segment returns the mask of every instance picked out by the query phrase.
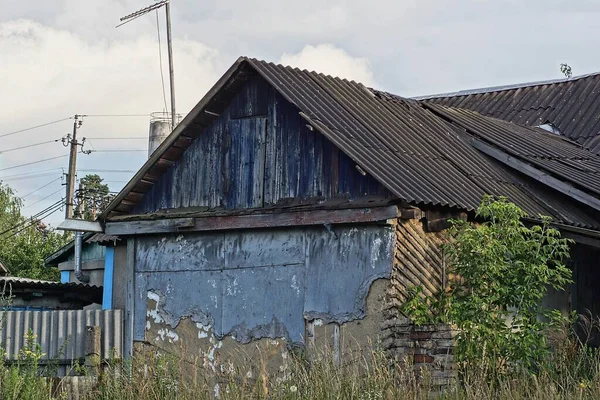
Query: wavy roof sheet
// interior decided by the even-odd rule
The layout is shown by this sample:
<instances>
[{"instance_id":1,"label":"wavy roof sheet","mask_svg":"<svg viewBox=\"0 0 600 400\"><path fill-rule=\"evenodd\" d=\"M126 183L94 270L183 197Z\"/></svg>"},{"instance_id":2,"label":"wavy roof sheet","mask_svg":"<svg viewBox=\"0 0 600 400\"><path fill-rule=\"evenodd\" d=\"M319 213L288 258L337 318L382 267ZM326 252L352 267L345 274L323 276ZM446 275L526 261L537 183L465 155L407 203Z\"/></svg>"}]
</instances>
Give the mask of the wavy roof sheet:
<instances>
[{"instance_id":1,"label":"wavy roof sheet","mask_svg":"<svg viewBox=\"0 0 600 400\"><path fill-rule=\"evenodd\" d=\"M129 213L153 182L160 178L161 173L172 165L192 141L228 103L233 93L251 76L258 74L299 110L301 116L355 161L359 165L399 198L416 205L449 207L467 210L475 209L484 194L504 195L519 205L531 216L548 215L560 222L582 227L599 228L600 224L589 212L570 213L562 209L578 204L558 193L546 192L544 199L539 199L535 191L539 184L517 174L481 153L469 144L469 135L464 128L451 123L417 101L370 89L356 82L242 57L226 73L171 134L103 213L103 218ZM493 127L501 134L505 130L507 137L518 137L523 133L513 124ZM575 153L582 149L567 142L564 148Z\"/></svg>"},{"instance_id":2,"label":"wavy roof sheet","mask_svg":"<svg viewBox=\"0 0 600 400\"><path fill-rule=\"evenodd\" d=\"M556 127L561 134L575 141L596 153L600 153L600 73L596 73L573 78L480 89L468 90L459 92L419 97L422 101L446 106L471 110L489 116L524 125L535 126L550 123Z\"/></svg>"}]
</instances>

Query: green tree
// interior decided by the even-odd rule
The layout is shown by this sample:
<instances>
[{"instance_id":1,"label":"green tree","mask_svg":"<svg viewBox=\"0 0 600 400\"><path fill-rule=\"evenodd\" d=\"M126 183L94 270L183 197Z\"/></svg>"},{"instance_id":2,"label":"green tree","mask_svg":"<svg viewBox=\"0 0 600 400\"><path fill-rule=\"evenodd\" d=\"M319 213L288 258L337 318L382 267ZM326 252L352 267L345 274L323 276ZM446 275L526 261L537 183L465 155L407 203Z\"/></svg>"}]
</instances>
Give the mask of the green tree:
<instances>
[{"instance_id":1,"label":"green tree","mask_svg":"<svg viewBox=\"0 0 600 400\"><path fill-rule=\"evenodd\" d=\"M0 234L0 261L8 268L12 275L37 279L44 279L57 280L59 275L55 268L45 268L43 264L45 258L67 243L70 238L49 229L40 221L31 221L24 217L20 212L22 205L21 199L17 197L10 187L0 184Z\"/></svg>"},{"instance_id":2,"label":"green tree","mask_svg":"<svg viewBox=\"0 0 600 400\"><path fill-rule=\"evenodd\" d=\"M450 232L453 239L448 247L453 272L460 278L451 283L449 317L460 329L458 344L463 361L488 359L495 370L520 366L531 369L549 354L546 336L548 326L557 316L554 312L543 308L542 301L549 287L560 290L571 282L571 272L563 262L569 257L570 240L560 238L560 232L550 226L548 217L541 217L542 224L528 227L522 223L525 212L505 199L494 201L492 197L485 197L477 210L477 216L486 220L481 225L475 226L464 221L456 221Z\"/></svg>"},{"instance_id":3,"label":"green tree","mask_svg":"<svg viewBox=\"0 0 600 400\"><path fill-rule=\"evenodd\" d=\"M83 188L83 193L79 193L79 201L83 201L83 207L84 211L83 216L85 220L95 220L97 215L108 205L111 199L108 185L103 183L103 178L96 174L88 174L80 180L80 183Z\"/></svg>"}]
</instances>

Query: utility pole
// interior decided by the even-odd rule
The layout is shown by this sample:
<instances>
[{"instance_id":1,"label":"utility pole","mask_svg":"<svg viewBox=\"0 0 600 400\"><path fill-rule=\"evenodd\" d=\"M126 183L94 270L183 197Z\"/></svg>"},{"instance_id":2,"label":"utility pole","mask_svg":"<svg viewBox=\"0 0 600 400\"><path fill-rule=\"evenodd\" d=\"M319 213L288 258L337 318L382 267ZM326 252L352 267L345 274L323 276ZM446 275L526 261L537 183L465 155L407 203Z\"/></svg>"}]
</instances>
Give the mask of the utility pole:
<instances>
[{"instance_id":1,"label":"utility pole","mask_svg":"<svg viewBox=\"0 0 600 400\"><path fill-rule=\"evenodd\" d=\"M171 117L172 123L171 130L174 130L176 125L176 117L175 98L174 79L173 58L172 49L171 26L170 6L170 2L167 2L165 6L167 37L168 56L169 64L170 86L171 110Z\"/></svg>"},{"instance_id":2,"label":"utility pole","mask_svg":"<svg viewBox=\"0 0 600 400\"><path fill-rule=\"evenodd\" d=\"M77 134L77 130L82 123L79 119L80 116L76 114L74 117L73 131L72 136L69 141L70 145L70 150L66 189L66 195L65 202L66 200L65 218L68 219L73 218L74 196L77 155L78 149Z\"/></svg>"}]
</instances>

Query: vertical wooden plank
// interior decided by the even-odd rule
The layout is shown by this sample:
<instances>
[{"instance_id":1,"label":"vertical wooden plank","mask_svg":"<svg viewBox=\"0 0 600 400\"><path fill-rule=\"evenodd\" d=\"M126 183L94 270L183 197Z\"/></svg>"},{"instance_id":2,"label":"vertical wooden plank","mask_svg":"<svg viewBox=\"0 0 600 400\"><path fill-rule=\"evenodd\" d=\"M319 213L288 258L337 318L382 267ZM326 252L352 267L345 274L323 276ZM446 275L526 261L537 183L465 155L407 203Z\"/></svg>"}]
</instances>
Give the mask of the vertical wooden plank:
<instances>
[{"instance_id":1,"label":"vertical wooden plank","mask_svg":"<svg viewBox=\"0 0 600 400\"><path fill-rule=\"evenodd\" d=\"M267 120L264 118L259 118L256 122L256 137L254 145L254 151L255 153L253 167L251 184L253 185L253 196L254 200L252 206L253 208L264 207L264 191L265 179L266 157L266 146Z\"/></svg>"},{"instance_id":2,"label":"vertical wooden plank","mask_svg":"<svg viewBox=\"0 0 600 400\"><path fill-rule=\"evenodd\" d=\"M338 367L340 366L340 356L341 352L340 343L340 327L338 323L333 323L333 361L335 366Z\"/></svg>"},{"instance_id":3,"label":"vertical wooden plank","mask_svg":"<svg viewBox=\"0 0 600 400\"><path fill-rule=\"evenodd\" d=\"M133 325L134 317L135 295L134 291L135 285L135 238L133 237L127 239L127 261L126 265L127 273L126 298L125 320L124 327L124 350L123 354L125 359L130 359L133 354Z\"/></svg>"},{"instance_id":4,"label":"vertical wooden plank","mask_svg":"<svg viewBox=\"0 0 600 400\"><path fill-rule=\"evenodd\" d=\"M279 183L279 177L277 173L277 137L276 133L278 121L277 120L277 104L274 90L270 87L269 92L268 110L266 126L266 134L265 139L266 143L265 148L266 148L265 157L264 189L263 202L264 206L268 206L275 203L275 193Z\"/></svg>"}]
</instances>

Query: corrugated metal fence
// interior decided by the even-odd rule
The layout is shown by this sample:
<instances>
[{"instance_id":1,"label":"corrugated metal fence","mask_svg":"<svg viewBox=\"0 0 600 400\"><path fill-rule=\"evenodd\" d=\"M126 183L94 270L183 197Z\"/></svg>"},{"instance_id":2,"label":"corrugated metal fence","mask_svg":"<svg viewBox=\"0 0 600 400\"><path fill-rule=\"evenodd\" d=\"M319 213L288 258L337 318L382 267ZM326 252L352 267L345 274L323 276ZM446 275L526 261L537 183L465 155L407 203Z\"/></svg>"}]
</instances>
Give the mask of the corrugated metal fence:
<instances>
[{"instance_id":1,"label":"corrugated metal fence","mask_svg":"<svg viewBox=\"0 0 600 400\"><path fill-rule=\"evenodd\" d=\"M85 355L86 326L101 326L101 359L122 358L123 352L123 310L66 310L64 311L8 311L0 312L0 345L5 351L7 360L19 360L20 350L26 345L26 333L31 330L40 344L44 355L42 362L47 363L52 362L58 366L72 365L74 361L83 359ZM64 368L59 368L64 372Z\"/></svg>"}]
</instances>

